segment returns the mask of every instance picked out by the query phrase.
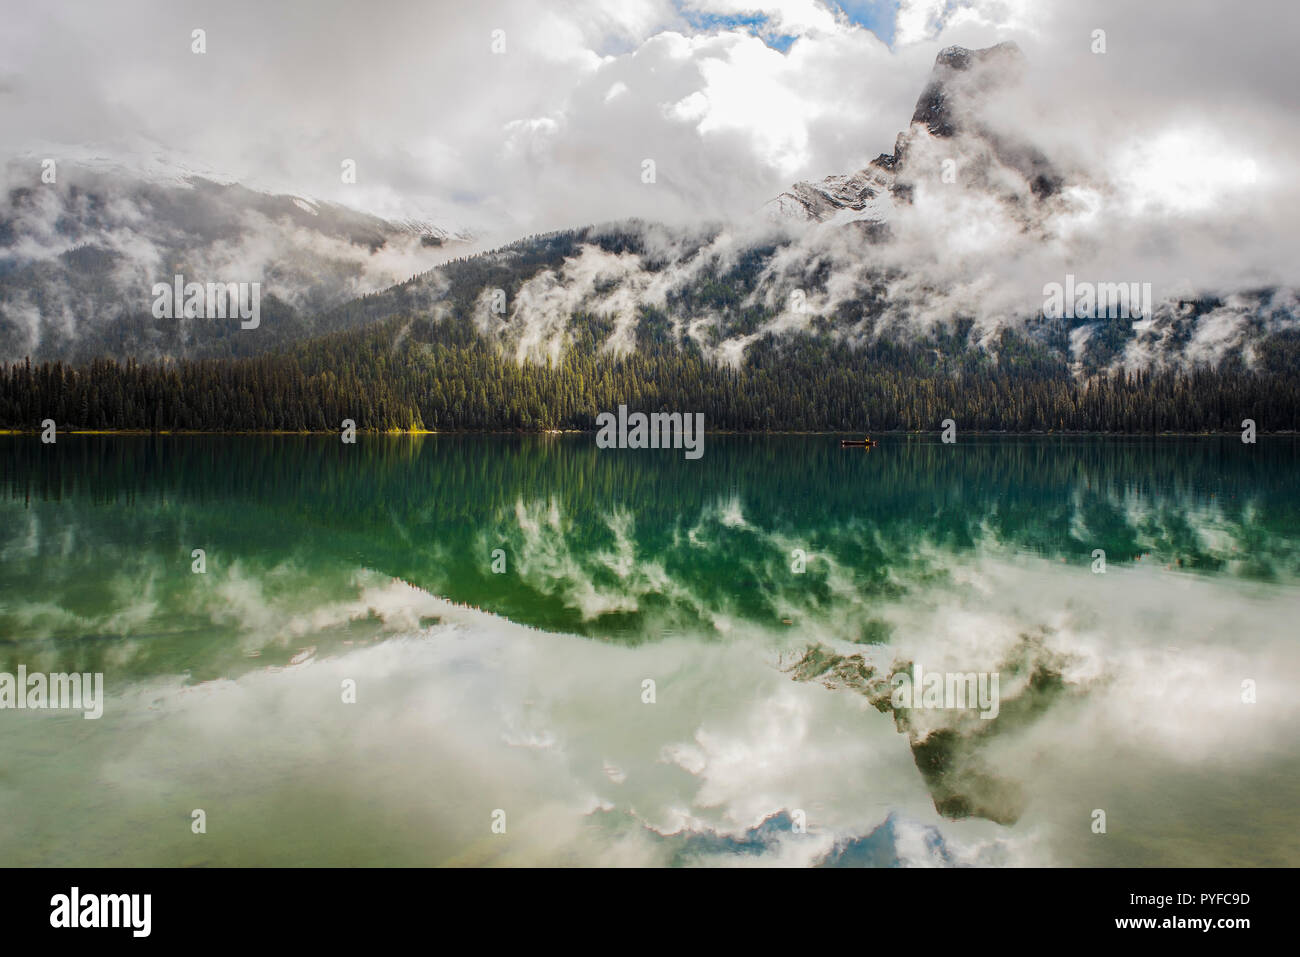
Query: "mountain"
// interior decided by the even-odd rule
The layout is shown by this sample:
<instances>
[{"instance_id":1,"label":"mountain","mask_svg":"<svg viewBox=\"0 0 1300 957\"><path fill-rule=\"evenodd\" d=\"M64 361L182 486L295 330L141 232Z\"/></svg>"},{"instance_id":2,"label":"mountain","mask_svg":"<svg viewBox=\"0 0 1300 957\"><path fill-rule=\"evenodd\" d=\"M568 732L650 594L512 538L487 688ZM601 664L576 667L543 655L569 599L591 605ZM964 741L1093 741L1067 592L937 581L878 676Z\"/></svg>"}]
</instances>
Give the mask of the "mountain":
<instances>
[{"instance_id":1,"label":"mountain","mask_svg":"<svg viewBox=\"0 0 1300 957\"><path fill-rule=\"evenodd\" d=\"M706 411L716 428L936 428L946 416L981 429L1189 430L1237 428L1243 418L1260 419L1262 431L1300 427L1300 301L1294 288L1188 285L1151 291L1141 236L1131 245L1103 214L1111 186L1040 143L1018 103L1025 59L1013 44L979 50L943 49L893 150L850 174L792 186L746 222L680 227L630 220L527 237L490 252L447 258L452 236L290 196L267 194L190 175L175 182L12 189L0 233L0 340L8 357L236 357L223 374L198 363L146 373L100 364L89 380L68 384L65 369L10 368L3 424L21 425L45 407L101 427L318 429L352 416L362 428L586 428L609 403ZM153 318L141 298L156 280L183 270L188 278L262 276L268 292L256 332L229 321ZM1088 311L1082 288L1132 293L1121 311ZM374 281L395 261L409 278L393 284ZM1044 295L1055 282L1069 306L1052 312ZM413 264L431 251L444 261L424 271ZM110 407L96 409L94 394L115 396Z\"/></svg>"},{"instance_id":2,"label":"mountain","mask_svg":"<svg viewBox=\"0 0 1300 957\"><path fill-rule=\"evenodd\" d=\"M427 293L515 361L554 361L580 338L583 317L602 317L610 329L598 348L611 355L625 355L652 339L696 349L714 361L739 368L759 343L788 344L807 337L858 347L884 342L929 350L939 363L954 341L987 363L1030 361L1079 380L1109 369L1155 369L1236 364L1248 369L1290 362L1300 335L1300 301L1294 288L1155 282L1150 271L1179 272L1165 251L1173 224L1110 217L1115 187L1035 141L1035 125L1021 103L1026 65L1019 47L1009 43L978 50L952 46L941 51L895 147L854 172L796 184L770 201L751 222L682 230L641 222L607 224L510 245L471 265L442 268L420 281ZM375 319L408 309L402 296L386 311L379 296L368 305ZM1049 289L1072 301L1052 311Z\"/></svg>"},{"instance_id":3,"label":"mountain","mask_svg":"<svg viewBox=\"0 0 1300 957\"><path fill-rule=\"evenodd\" d=\"M257 190L166 162L127 164L91 157L59 162L55 183L42 183L39 159L16 161L5 171L10 186L0 199L0 356L83 360L98 355L146 358L250 354L329 330L320 317L334 306L425 271L471 240L466 234L417 219L390 221L334 203ZM178 273L188 282L259 283L265 322L260 335L242 334L238 324L198 321L185 324L152 316L154 283L172 283Z\"/></svg>"},{"instance_id":4,"label":"mountain","mask_svg":"<svg viewBox=\"0 0 1300 957\"><path fill-rule=\"evenodd\" d=\"M982 106L992 92L1018 82L1023 66L1023 55L1018 46L1009 42L976 51L954 45L939 52L931 75L917 102L908 129L898 135L893 153L882 153L856 173L829 176L817 183L799 182L769 202L766 210L774 219L815 222L887 224L896 204L910 202L916 178L933 174L934 141L949 141L950 154L980 157L978 173L983 185L992 181L995 166L1016 171L1032 184L1032 194L1041 197L1055 193L1063 180L1047 159L1025 142L1010 142L982 123Z\"/></svg>"}]
</instances>

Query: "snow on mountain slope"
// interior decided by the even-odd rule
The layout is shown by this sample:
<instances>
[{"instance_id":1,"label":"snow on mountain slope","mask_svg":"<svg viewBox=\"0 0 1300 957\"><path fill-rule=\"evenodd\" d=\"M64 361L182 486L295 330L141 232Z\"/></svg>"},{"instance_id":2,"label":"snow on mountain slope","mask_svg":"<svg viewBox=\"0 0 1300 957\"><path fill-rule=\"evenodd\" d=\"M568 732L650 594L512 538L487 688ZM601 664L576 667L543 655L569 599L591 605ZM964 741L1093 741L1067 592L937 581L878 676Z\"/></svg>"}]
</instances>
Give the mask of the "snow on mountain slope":
<instances>
[{"instance_id":1,"label":"snow on mountain slope","mask_svg":"<svg viewBox=\"0 0 1300 957\"><path fill-rule=\"evenodd\" d=\"M321 199L252 188L158 151L123 157L61 151L52 182L42 182L42 158L31 152L10 162L3 169L6 188L0 198L0 358L82 358L104 352L145 358L164 355L244 354L315 330L314 316L359 296L390 287L469 249L472 236L416 217L394 221ZM225 327L197 322L182 330L171 320L155 320L151 313L154 284L172 281L177 274L199 283L258 283L281 327L233 337Z\"/></svg>"},{"instance_id":2,"label":"snow on mountain slope","mask_svg":"<svg viewBox=\"0 0 1300 957\"><path fill-rule=\"evenodd\" d=\"M881 153L865 167L851 174L831 175L817 183L800 182L768 203L764 210L777 221L846 223L859 220L887 224L897 203L910 201L916 179L946 172L933 166L936 141L941 141L952 166L946 171L955 182L958 157L984 154L983 162L1015 170L1030 181L1035 195L1050 195L1059 186L1059 177L1044 157L1022 144L1013 144L991 132L981 121L982 102L997 89L1017 82L1024 57L1014 43L1004 43L980 51L951 46L938 53L931 76L919 97L908 129L898 135L893 153Z\"/></svg>"},{"instance_id":3,"label":"snow on mountain slope","mask_svg":"<svg viewBox=\"0 0 1300 957\"><path fill-rule=\"evenodd\" d=\"M57 188L34 181L32 162L13 171L0 210L0 358L246 354L350 324L423 312L464 322L516 361L548 361L580 341L620 356L647 342L676 341L725 364L743 364L756 344L820 337L848 343L901 342L962 347L996 362L1005 351L1085 375L1104 368L1264 361L1279 338L1300 336L1295 291L1275 282L1188 273L1177 244L1185 240L1201 263L1223 232L1180 216L1175 222L1152 214L1118 183L1075 161L1078 146L1067 137L1044 137L1023 97L1025 59L1013 44L978 50L950 47L940 52L895 146L856 171L792 185L746 222L685 228L627 221L533 237L469 259L462 235L418 213L386 219L308 197L208 179L158 157L127 173L107 160L61 177ZM238 325L153 320L148 311L151 284L181 272L198 281L261 281L268 315L257 335L238 333ZM1080 287L1152 287L1151 301L1136 315L1044 315L1046 289L1078 280Z\"/></svg>"},{"instance_id":4,"label":"snow on mountain slope","mask_svg":"<svg viewBox=\"0 0 1300 957\"><path fill-rule=\"evenodd\" d=\"M1058 147L1050 157L1023 102L1025 58L1013 43L980 50L951 47L941 50L896 146L855 172L795 184L768 203L754 221L718 227L702 239L630 222L572 235L576 248L562 263L530 273L515 286L506 312L493 312L487 294L472 297L474 324L520 361L553 359L571 337L566 320L579 314L603 317L612 324L604 348L620 354L634 347L637 329L663 330L724 363L740 364L756 341L808 333L851 342L962 339L972 349L996 358L1008 333L1081 375L1112 366L1136 367L1233 361L1255 364L1271 337L1300 334L1294 291L1262 283L1234 285L1186 274L1171 243L1189 224L1131 215L1130 197L1087 174ZM1045 294L1053 283L1075 285L1152 289L1151 301L1140 315L1081 308L1066 318L1045 316Z\"/></svg>"}]
</instances>

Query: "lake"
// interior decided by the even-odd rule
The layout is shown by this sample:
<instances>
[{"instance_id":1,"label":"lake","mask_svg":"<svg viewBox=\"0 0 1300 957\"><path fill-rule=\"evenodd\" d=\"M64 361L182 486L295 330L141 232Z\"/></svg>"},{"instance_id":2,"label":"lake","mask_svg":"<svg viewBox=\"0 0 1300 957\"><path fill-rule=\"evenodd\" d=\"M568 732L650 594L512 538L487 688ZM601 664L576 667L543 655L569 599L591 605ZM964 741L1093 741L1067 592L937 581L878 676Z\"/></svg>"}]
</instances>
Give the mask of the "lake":
<instances>
[{"instance_id":1,"label":"lake","mask_svg":"<svg viewBox=\"0 0 1300 957\"><path fill-rule=\"evenodd\" d=\"M1291 437L1100 438L883 436L877 449L841 449L833 436L709 436L698 461L673 451L598 449L593 435L359 436L354 446L326 436L64 435L48 446L36 436L0 436L0 674L103 674L102 718L57 708L0 708L0 859L11 865L1108 865L1300 865L1300 646L1300 441ZM897 702L898 676L996 679L996 707L952 706L951 695Z\"/></svg>"}]
</instances>

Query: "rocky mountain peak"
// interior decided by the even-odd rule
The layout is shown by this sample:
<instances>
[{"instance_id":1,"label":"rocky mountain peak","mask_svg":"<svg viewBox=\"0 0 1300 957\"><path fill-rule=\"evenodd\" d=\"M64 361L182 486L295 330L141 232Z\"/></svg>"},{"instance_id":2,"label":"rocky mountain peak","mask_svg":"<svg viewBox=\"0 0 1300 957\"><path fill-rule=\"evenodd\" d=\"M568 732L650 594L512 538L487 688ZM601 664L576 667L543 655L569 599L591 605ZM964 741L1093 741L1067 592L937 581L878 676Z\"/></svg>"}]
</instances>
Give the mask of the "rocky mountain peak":
<instances>
[{"instance_id":1,"label":"rocky mountain peak","mask_svg":"<svg viewBox=\"0 0 1300 957\"><path fill-rule=\"evenodd\" d=\"M950 137L960 128L963 102L1017 77L1023 61L1023 55L1016 43L1006 42L991 47L973 50L958 46L949 46L938 54L928 82L917 103L911 123L924 125L934 136Z\"/></svg>"},{"instance_id":2,"label":"rocky mountain peak","mask_svg":"<svg viewBox=\"0 0 1300 957\"><path fill-rule=\"evenodd\" d=\"M964 134L983 140L990 154L1024 174L1036 196L1052 193L1058 184L1044 157L1024 144L1010 144L981 127L979 120L980 103L995 90L1019 79L1025 58L1016 43L1005 42L980 50L951 45L940 51L913 112L909 128L898 135L892 153L880 153L868 166L851 174L827 177L820 182L799 182L767 204L766 210L774 219L815 222L869 221L882 226L888 221L888 213L895 204L908 202L912 194L912 179L907 161L909 150L919 135L948 140Z\"/></svg>"}]
</instances>

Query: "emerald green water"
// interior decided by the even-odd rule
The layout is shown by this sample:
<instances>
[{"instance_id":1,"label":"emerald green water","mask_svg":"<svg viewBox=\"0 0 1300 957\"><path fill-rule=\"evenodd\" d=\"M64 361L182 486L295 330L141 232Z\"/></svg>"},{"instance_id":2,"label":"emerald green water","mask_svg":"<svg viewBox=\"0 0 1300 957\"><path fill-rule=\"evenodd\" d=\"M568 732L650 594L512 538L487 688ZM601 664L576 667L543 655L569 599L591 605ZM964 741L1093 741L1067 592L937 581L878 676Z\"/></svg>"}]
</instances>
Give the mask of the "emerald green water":
<instances>
[{"instance_id":1,"label":"emerald green water","mask_svg":"<svg viewBox=\"0 0 1300 957\"><path fill-rule=\"evenodd\" d=\"M872 451L840 450L831 437L710 437L698 462L670 452L597 450L592 436L361 437L351 446L326 437L62 436L54 446L14 435L0 438L0 672L103 672L108 699L99 721L76 712L0 710L0 860L15 864L916 864L1300 864L1298 727L1300 532L1297 440L1214 438L890 438ZM915 661L936 669L1001 673L1002 712L992 722L948 712L892 714L877 680ZM192 809L206 811L207 833L191 832ZM1107 833L1091 832L1094 809L1107 811ZM192 549L206 551L206 571L192 571ZM507 812L506 833L490 829L496 809ZM1242 681L1256 682L1256 701L1242 702ZM343 682L355 682L356 703L342 701Z\"/></svg>"}]
</instances>

